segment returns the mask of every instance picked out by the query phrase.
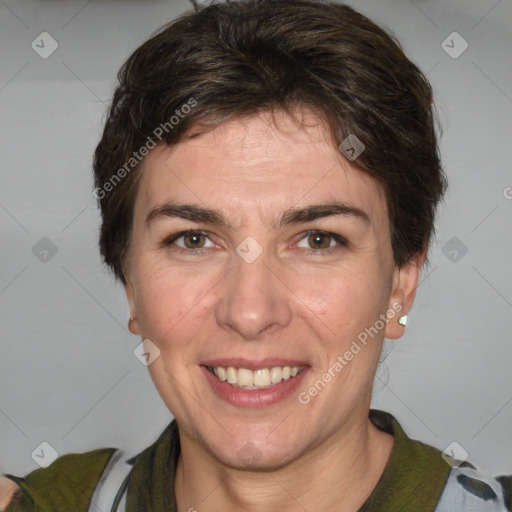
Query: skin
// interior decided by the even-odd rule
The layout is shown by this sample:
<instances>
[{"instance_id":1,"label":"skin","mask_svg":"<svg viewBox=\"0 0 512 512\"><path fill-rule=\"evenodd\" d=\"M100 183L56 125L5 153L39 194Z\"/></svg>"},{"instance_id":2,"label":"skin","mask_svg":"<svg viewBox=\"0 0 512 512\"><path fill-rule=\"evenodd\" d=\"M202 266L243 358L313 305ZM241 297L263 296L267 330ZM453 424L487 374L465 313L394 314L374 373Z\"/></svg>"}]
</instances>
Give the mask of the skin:
<instances>
[{"instance_id":1,"label":"skin","mask_svg":"<svg viewBox=\"0 0 512 512\"><path fill-rule=\"evenodd\" d=\"M231 356L248 358L283 357L307 361L311 371L298 391L306 391L350 346L357 335L398 303L405 314L411 308L425 252L417 253L409 263L397 269L393 261L387 208L381 185L345 158L330 140L327 127L314 112L303 110L300 114L305 125L299 125L283 112L273 117L267 113L227 122L210 131L185 140L172 148L157 147L144 159L135 206L132 239L125 266L126 291L131 313L130 331L156 344L161 354L147 367L159 394L178 422L182 449L174 484L179 511L274 510L289 511L304 507L307 511L358 510L376 486L392 451L394 437L377 429L368 419L373 379L384 337L397 339L405 332L394 317L307 405L299 403L296 392L277 404L250 410L226 403L214 394L198 366L207 358ZM368 223L349 215L338 215L278 228L274 223L285 210L337 200L366 211ZM144 220L151 209L170 200L219 210L229 221L230 229L161 215L147 225ZM253 237L264 251L253 263L246 263L235 250L247 236ZM166 246L160 242L171 235L188 229L205 231L210 235L198 241L183 237ZM314 243L306 232L312 230L337 233L349 240L346 246L327 236ZM249 441L258 455L250 462L240 460L236 455ZM334 247L333 253L323 253L319 248Z\"/></svg>"},{"instance_id":2,"label":"skin","mask_svg":"<svg viewBox=\"0 0 512 512\"><path fill-rule=\"evenodd\" d=\"M19 486L13 481L5 477L0 476L0 510L4 510L11 501L15 493Z\"/></svg>"}]
</instances>

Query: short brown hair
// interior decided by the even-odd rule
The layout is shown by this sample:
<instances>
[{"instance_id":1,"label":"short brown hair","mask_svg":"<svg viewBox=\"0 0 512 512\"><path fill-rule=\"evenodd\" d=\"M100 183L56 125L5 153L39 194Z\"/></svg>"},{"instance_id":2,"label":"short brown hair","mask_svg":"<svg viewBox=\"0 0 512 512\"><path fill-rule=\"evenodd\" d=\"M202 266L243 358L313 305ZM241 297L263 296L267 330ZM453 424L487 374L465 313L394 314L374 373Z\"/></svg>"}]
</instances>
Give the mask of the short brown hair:
<instances>
[{"instance_id":1,"label":"short brown hair","mask_svg":"<svg viewBox=\"0 0 512 512\"><path fill-rule=\"evenodd\" d=\"M431 86L423 73L405 55L393 36L350 7L326 0L230 0L210 5L185 14L162 28L130 56L119 72L117 85L102 136L94 155L95 192L102 214L100 249L104 261L124 283L123 262L130 243L140 158L150 141L172 145L185 138L192 126L212 127L235 117L280 109L289 113L296 107L306 106L323 117L330 128L333 141L338 145L349 135L356 136L366 147L353 163L382 183L386 197L395 265L402 266L415 253L428 247L433 234L436 207L446 188L446 180L440 164Z\"/></svg>"}]
</instances>

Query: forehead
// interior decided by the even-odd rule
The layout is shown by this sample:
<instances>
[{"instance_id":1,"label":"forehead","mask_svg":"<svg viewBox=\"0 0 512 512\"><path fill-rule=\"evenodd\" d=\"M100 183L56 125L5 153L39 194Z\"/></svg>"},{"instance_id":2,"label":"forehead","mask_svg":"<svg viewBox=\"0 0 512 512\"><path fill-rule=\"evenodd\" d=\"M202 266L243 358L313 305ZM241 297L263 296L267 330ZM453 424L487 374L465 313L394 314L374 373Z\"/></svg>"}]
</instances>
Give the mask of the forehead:
<instances>
[{"instance_id":1,"label":"forehead","mask_svg":"<svg viewBox=\"0 0 512 512\"><path fill-rule=\"evenodd\" d=\"M237 118L224 123L207 132L186 139L172 147L160 146L152 150L143 162L137 202L139 212L171 200L205 205L224 210L231 218L235 217L234 224L243 224L243 217L256 214L261 218L291 207L308 205L322 201L342 201L364 209L370 218L387 220L387 212L383 190L377 181L345 158L331 140L328 126L314 112L301 112L300 125L284 113L271 114L265 113L243 118Z\"/></svg>"}]
</instances>

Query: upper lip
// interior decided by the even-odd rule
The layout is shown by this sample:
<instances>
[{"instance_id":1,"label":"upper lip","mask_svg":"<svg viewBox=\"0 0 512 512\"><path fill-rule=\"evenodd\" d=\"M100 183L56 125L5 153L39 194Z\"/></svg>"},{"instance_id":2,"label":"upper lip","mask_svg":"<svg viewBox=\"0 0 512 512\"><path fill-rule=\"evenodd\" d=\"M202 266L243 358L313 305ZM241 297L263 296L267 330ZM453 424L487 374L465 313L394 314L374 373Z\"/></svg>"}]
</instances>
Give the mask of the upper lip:
<instances>
[{"instance_id":1,"label":"upper lip","mask_svg":"<svg viewBox=\"0 0 512 512\"><path fill-rule=\"evenodd\" d=\"M247 358L218 358L205 361L201 363L203 366L216 367L221 367L228 368L226 367L244 368L254 370L265 368L280 367L288 366L292 367L297 366L309 366L306 362L295 359L278 357L280 358L249 359Z\"/></svg>"}]
</instances>

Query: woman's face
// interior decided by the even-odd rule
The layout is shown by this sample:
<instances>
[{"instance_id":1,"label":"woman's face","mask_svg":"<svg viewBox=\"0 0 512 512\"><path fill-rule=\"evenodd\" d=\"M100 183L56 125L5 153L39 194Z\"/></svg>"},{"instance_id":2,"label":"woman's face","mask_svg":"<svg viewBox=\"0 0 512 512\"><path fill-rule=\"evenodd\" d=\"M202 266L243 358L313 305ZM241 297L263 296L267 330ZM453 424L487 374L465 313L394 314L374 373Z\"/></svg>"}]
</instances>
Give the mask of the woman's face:
<instances>
[{"instance_id":1,"label":"woman's face","mask_svg":"<svg viewBox=\"0 0 512 512\"><path fill-rule=\"evenodd\" d=\"M420 266L409 264L398 270L393 261L387 210L382 188L374 179L357 169L329 140L327 127L312 112L304 113L308 128L300 127L284 114L277 115L277 129L268 114L230 121L205 134L184 141L171 148L156 147L145 159L135 206L133 235L126 265L126 289L132 316L137 316L130 329L143 337L147 351L158 356L147 367L164 402L178 421L181 433L216 460L232 467L275 467L287 464L340 436L348 436L368 420L372 383L384 335L395 339L403 333L396 319L407 311L413 299ZM300 373L285 380L289 371L285 367L301 367ZM226 368L228 379L238 378L236 387L221 379ZM221 367L216 377L207 367ZM197 233L175 236L188 229ZM243 389L244 382L259 389Z\"/></svg>"}]
</instances>

